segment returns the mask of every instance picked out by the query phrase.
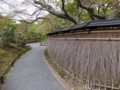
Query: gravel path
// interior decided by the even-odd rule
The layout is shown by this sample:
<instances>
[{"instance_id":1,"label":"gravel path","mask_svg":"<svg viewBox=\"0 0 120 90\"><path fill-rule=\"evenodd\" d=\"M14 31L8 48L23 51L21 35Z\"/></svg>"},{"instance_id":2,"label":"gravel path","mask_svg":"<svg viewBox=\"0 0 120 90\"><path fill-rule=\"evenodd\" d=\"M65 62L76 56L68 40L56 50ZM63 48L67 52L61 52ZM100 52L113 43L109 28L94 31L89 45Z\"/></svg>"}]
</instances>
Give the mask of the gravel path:
<instances>
[{"instance_id":1,"label":"gravel path","mask_svg":"<svg viewBox=\"0 0 120 90\"><path fill-rule=\"evenodd\" d=\"M21 56L19 60L18 60L14 66L14 69L7 75L4 87L4 90L66 90L64 86L56 79L49 69L47 65L44 60L44 55L43 57L44 53L45 47L40 47L38 43L33 43L35 44L31 44L29 45L33 48L31 50L26 53L24 54L26 55Z\"/></svg>"}]
</instances>

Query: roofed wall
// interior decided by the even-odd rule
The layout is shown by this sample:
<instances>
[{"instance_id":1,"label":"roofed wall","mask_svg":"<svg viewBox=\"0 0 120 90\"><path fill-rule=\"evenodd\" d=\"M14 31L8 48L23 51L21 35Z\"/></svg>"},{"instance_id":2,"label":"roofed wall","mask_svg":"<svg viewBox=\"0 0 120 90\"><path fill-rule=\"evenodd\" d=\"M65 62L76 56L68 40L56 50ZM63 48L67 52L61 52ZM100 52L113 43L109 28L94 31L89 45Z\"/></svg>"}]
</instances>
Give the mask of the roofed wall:
<instances>
[{"instance_id":1,"label":"roofed wall","mask_svg":"<svg viewBox=\"0 0 120 90\"><path fill-rule=\"evenodd\" d=\"M117 86L118 85L120 84L120 31L118 30L100 30L96 31L91 31L90 33L86 32L67 33L63 34L51 35L50 34L47 46L50 57L52 57L55 61L58 64L64 67L64 69L71 71L86 79L88 79L92 81L94 81L98 80L108 82L106 83L110 84L114 82Z\"/></svg>"}]
</instances>

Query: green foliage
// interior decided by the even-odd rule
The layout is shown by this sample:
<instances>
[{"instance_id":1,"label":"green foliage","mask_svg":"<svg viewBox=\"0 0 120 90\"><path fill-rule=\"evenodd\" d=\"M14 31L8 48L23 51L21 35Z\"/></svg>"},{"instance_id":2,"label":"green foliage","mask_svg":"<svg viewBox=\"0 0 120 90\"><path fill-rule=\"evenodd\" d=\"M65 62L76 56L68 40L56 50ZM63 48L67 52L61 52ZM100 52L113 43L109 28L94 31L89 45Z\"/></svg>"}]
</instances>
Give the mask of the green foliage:
<instances>
[{"instance_id":1,"label":"green foliage","mask_svg":"<svg viewBox=\"0 0 120 90\"><path fill-rule=\"evenodd\" d=\"M27 36L29 39L34 38L34 33L36 29L36 25L34 25L30 26L27 30Z\"/></svg>"},{"instance_id":2,"label":"green foliage","mask_svg":"<svg viewBox=\"0 0 120 90\"><path fill-rule=\"evenodd\" d=\"M74 2L70 2L68 3L67 3L66 7L66 11L68 11L72 16L76 17L76 7Z\"/></svg>"},{"instance_id":3,"label":"green foliage","mask_svg":"<svg viewBox=\"0 0 120 90\"><path fill-rule=\"evenodd\" d=\"M15 34L16 36L15 40L17 45L22 46L22 47L26 45L26 41L27 39L25 35L21 32L18 32Z\"/></svg>"},{"instance_id":4,"label":"green foliage","mask_svg":"<svg viewBox=\"0 0 120 90\"><path fill-rule=\"evenodd\" d=\"M56 30L58 29L54 27L53 23L50 22L54 22L54 24L58 24L58 25L62 27L60 28L64 28L69 26L73 26L74 24L67 20L59 18L55 16L49 14L43 17L47 18L49 19L45 19L41 21L38 25L36 25L30 29L38 33L40 33L44 36L47 36L45 35L54 30ZM76 9L75 2L71 1L67 3L66 4L65 8L68 13L72 16L76 18L77 18L76 13L77 15ZM83 10L83 13L81 14L80 21L83 22L90 20L90 18L87 11Z\"/></svg>"},{"instance_id":5,"label":"green foliage","mask_svg":"<svg viewBox=\"0 0 120 90\"><path fill-rule=\"evenodd\" d=\"M7 52L5 50L1 49L0 50L0 56L4 56Z\"/></svg>"},{"instance_id":6,"label":"green foliage","mask_svg":"<svg viewBox=\"0 0 120 90\"><path fill-rule=\"evenodd\" d=\"M81 14L80 19L81 22L86 22L90 20L90 18L87 11L85 10L84 10L81 12L85 12Z\"/></svg>"},{"instance_id":7,"label":"green foliage","mask_svg":"<svg viewBox=\"0 0 120 90\"><path fill-rule=\"evenodd\" d=\"M25 35L28 29L31 25L27 23L23 22L22 22L16 25L16 29L15 29L18 33L20 31L24 32Z\"/></svg>"},{"instance_id":8,"label":"green foliage","mask_svg":"<svg viewBox=\"0 0 120 90\"><path fill-rule=\"evenodd\" d=\"M33 25L29 27L27 31L27 35L28 39L35 39L33 40L37 39L40 39L42 35L40 34L42 33L36 32L37 25Z\"/></svg>"},{"instance_id":9,"label":"green foliage","mask_svg":"<svg viewBox=\"0 0 120 90\"><path fill-rule=\"evenodd\" d=\"M12 43L15 43L15 37L14 30L12 28L8 27L7 27L1 30L1 39L2 45L7 46L9 46L11 42Z\"/></svg>"},{"instance_id":10,"label":"green foliage","mask_svg":"<svg viewBox=\"0 0 120 90\"><path fill-rule=\"evenodd\" d=\"M8 17L6 16L1 16L0 14L0 29L2 29L6 27L10 27L15 29L16 25L14 21Z\"/></svg>"},{"instance_id":11,"label":"green foliage","mask_svg":"<svg viewBox=\"0 0 120 90\"><path fill-rule=\"evenodd\" d=\"M77 14L75 2L68 2L66 5L66 10L71 16L76 18L77 20ZM81 8L82 12L80 16L80 20L81 22L85 22L89 20L90 20L90 18L87 11L86 10L82 10ZM69 24L72 25L74 24ZM79 9L80 9L80 8L79 7Z\"/></svg>"},{"instance_id":12,"label":"green foliage","mask_svg":"<svg viewBox=\"0 0 120 90\"><path fill-rule=\"evenodd\" d=\"M44 17L49 19L45 20L47 19L42 20L40 23L39 22L37 26L36 24L34 31L38 33L41 33L43 35L41 36L46 36L48 33L57 29L53 24L53 23L56 24L57 24L63 28L68 26L72 26L74 24L68 21L69 20L64 20L55 16L48 14L50 15L47 15Z\"/></svg>"},{"instance_id":13,"label":"green foliage","mask_svg":"<svg viewBox=\"0 0 120 90\"><path fill-rule=\"evenodd\" d=\"M3 46L9 46L12 44L10 43L15 43L19 45L20 46L24 46L26 43L26 37L25 36L27 28L29 25L25 23L15 24L16 23L9 18L10 17L4 16L0 16L0 45Z\"/></svg>"},{"instance_id":14,"label":"green foliage","mask_svg":"<svg viewBox=\"0 0 120 90\"><path fill-rule=\"evenodd\" d=\"M6 55L10 54L6 51L0 48L0 63L2 58L3 59L5 56L6 58Z\"/></svg>"},{"instance_id":15,"label":"green foliage","mask_svg":"<svg viewBox=\"0 0 120 90\"><path fill-rule=\"evenodd\" d=\"M38 24L36 30L34 30L38 33L42 33L40 34L45 35L50 32L54 30L55 28L48 20L44 20Z\"/></svg>"}]
</instances>

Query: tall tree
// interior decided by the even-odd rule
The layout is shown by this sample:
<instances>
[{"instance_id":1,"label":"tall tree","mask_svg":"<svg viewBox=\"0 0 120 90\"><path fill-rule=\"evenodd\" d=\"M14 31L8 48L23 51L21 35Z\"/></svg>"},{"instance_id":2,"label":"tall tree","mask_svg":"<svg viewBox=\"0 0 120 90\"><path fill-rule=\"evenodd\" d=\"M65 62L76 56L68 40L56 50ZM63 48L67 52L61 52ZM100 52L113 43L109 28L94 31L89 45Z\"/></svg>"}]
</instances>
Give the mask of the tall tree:
<instances>
[{"instance_id":1,"label":"tall tree","mask_svg":"<svg viewBox=\"0 0 120 90\"><path fill-rule=\"evenodd\" d=\"M41 0L37 1L39 0L34 0L34 3L39 5L43 8L45 8L43 9L49 12L49 13L63 19L67 19L74 23L74 24L78 24L79 22L68 13L65 8L65 0L61 0L61 4L62 2L61 7L62 12L60 12L54 9L51 5L46 3L44 0Z\"/></svg>"},{"instance_id":2,"label":"tall tree","mask_svg":"<svg viewBox=\"0 0 120 90\"><path fill-rule=\"evenodd\" d=\"M92 20L107 19L113 19L118 17L119 11L119 5L120 1L118 0L100 0L96 1L99 3L95 3L95 0L76 0L78 3L80 7L81 8L87 11ZM110 14L107 18L106 16L107 15L105 15L108 8L112 9L111 10ZM105 8L102 8L102 9L104 13L105 14L101 14L100 11L102 6ZM98 13L96 13L96 11L98 8ZM110 4L111 2L111 6Z\"/></svg>"},{"instance_id":3,"label":"tall tree","mask_svg":"<svg viewBox=\"0 0 120 90\"><path fill-rule=\"evenodd\" d=\"M18 10L20 9L18 9L13 11L16 15L20 13L24 14L22 15L26 15L30 16L30 18L31 20L31 17L33 17L32 19L35 19L32 21L27 18L27 22L33 23L42 19L47 19L43 16L42 18L41 16L41 12L44 11L45 11L55 16L64 20L68 20L73 23L75 24L79 24L82 19L83 21L83 17L89 16L91 20L95 20L108 19L113 19L118 17L119 13L119 5L120 1L118 0L97 0L97 2L94 0L24 0L24 2L22 2L21 7L25 7L27 4L29 8L30 7L34 6L35 9L34 9L30 11L34 11L33 13L29 13L27 9ZM58 28L57 24L52 21L53 25L56 25ZM16 6L12 4L8 4L12 6L12 7L16 7ZM24 20L25 21L26 21L21 15L20 18ZM70 12L73 10L75 10L72 12L76 12L74 14ZM72 10L68 9L70 6L71 4L71 9ZM7 0L3 0L1 1L5 1Z\"/></svg>"}]
</instances>

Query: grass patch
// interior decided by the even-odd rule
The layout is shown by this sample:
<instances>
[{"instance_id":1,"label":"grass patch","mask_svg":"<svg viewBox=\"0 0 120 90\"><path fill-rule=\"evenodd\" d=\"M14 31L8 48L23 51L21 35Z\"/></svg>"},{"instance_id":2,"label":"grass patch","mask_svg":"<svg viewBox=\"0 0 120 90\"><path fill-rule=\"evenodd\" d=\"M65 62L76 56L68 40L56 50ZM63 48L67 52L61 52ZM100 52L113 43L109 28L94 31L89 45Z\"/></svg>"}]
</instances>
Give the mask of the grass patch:
<instances>
[{"instance_id":1,"label":"grass patch","mask_svg":"<svg viewBox=\"0 0 120 90\"><path fill-rule=\"evenodd\" d=\"M6 55L7 55L11 54L9 52L4 50L0 48L0 60L6 57Z\"/></svg>"},{"instance_id":2,"label":"grass patch","mask_svg":"<svg viewBox=\"0 0 120 90\"><path fill-rule=\"evenodd\" d=\"M21 52L27 48L25 47L18 47L17 45L13 44L12 43L10 47L0 47L0 75L3 74L3 73L12 61L15 57L17 55Z\"/></svg>"},{"instance_id":3,"label":"grass patch","mask_svg":"<svg viewBox=\"0 0 120 90\"><path fill-rule=\"evenodd\" d=\"M7 52L4 50L0 49L0 56L2 56L6 54Z\"/></svg>"}]
</instances>

